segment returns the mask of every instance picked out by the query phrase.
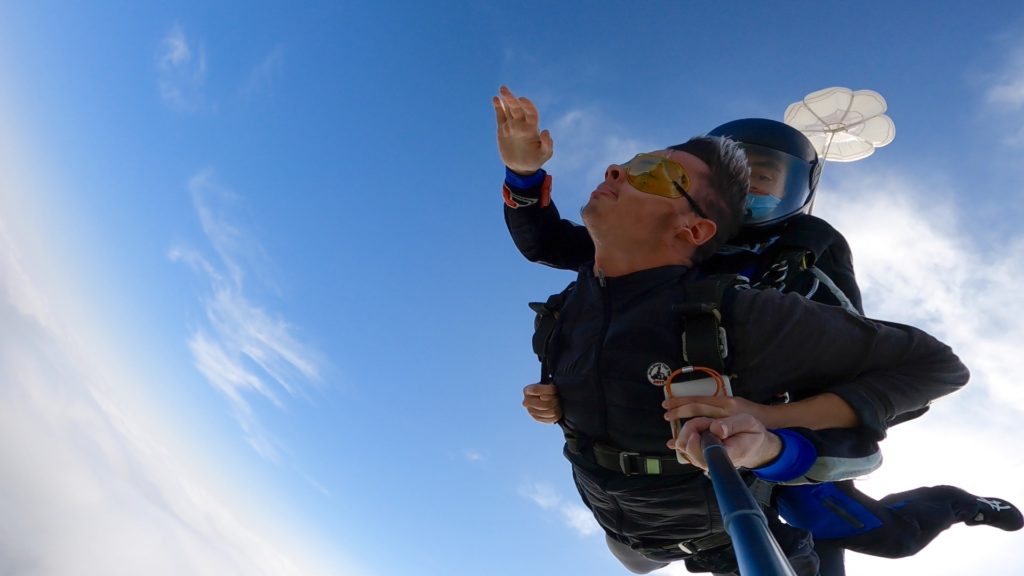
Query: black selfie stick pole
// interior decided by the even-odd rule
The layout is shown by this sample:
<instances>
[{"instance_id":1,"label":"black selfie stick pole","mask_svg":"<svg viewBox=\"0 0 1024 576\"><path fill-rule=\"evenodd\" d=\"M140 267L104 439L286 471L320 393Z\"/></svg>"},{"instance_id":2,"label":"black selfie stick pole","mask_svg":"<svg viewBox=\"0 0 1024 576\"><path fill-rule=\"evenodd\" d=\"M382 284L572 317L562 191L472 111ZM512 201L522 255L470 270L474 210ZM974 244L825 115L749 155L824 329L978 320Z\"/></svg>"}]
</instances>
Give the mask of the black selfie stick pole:
<instances>
[{"instance_id":1,"label":"black selfie stick pole","mask_svg":"<svg viewBox=\"0 0 1024 576\"><path fill-rule=\"evenodd\" d=\"M706 430L701 437L701 445L726 531L731 536L740 572L744 576L797 576L769 530L766 517L735 468L720 440Z\"/></svg>"}]
</instances>

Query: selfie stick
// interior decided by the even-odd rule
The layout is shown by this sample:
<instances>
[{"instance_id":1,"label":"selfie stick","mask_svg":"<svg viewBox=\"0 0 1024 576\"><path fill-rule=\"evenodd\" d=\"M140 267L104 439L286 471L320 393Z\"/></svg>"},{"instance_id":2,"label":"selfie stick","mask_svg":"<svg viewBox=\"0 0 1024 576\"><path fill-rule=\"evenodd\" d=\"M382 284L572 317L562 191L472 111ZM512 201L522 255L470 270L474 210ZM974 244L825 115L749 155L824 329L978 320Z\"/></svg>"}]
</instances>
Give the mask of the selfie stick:
<instances>
[{"instance_id":1,"label":"selfie stick","mask_svg":"<svg viewBox=\"0 0 1024 576\"><path fill-rule=\"evenodd\" d=\"M735 468L720 440L706 430L701 436L701 446L726 531L731 536L740 572L745 576L797 576L769 530L766 517Z\"/></svg>"}]
</instances>

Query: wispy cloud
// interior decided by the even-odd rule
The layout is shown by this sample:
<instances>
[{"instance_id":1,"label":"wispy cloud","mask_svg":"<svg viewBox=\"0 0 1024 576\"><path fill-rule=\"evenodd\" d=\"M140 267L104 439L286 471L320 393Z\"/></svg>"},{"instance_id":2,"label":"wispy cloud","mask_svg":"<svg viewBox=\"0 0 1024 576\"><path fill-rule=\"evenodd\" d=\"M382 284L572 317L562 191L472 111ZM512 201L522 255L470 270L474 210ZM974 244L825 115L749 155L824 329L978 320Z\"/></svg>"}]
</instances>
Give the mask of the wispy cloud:
<instances>
[{"instance_id":1,"label":"wispy cloud","mask_svg":"<svg viewBox=\"0 0 1024 576\"><path fill-rule=\"evenodd\" d=\"M624 162L638 152L657 149L658 146L631 135L622 127L617 125L613 120L590 108L578 108L569 111L556 118L549 127L554 143L554 156L545 169L557 178L557 194L562 198L584 199L602 179L608 164ZM546 126L542 116L542 128Z\"/></svg>"},{"instance_id":2,"label":"wispy cloud","mask_svg":"<svg viewBox=\"0 0 1024 576\"><path fill-rule=\"evenodd\" d=\"M247 101L261 95L272 95L275 83L284 71L285 59L283 46L276 46L264 59L252 68L242 89L242 95Z\"/></svg>"},{"instance_id":3,"label":"wispy cloud","mask_svg":"<svg viewBox=\"0 0 1024 576\"><path fill-rule=\"evenodd\" d=\"M998 496L1024 504L1024 490L1018 480L1024 472L1024 457L1014 447L1024 444L1019 422L1024 418L1024 391L1017 378L1020 350L1024 349L1024 307L1018 295L1024 282L1024 234L1007 237L999 246L983 247L972 242L973 222L942 200L951 198L954 191L934 182L926 183L894 173L861 174L856 178L822 190L817 212L844 233L851 243L868 316L921 326L952 346L972 371L971 381L963 391L937 402L930 413L920 419L894 428L883 446L887 464L859 486L876 497L925 485L955 484L983 496ZM1017 553L1009 534L988 528L958 527L913 558L895 562L856 555L848 556L851 572L954 574L976 573L1005 574ZM977 551L968 560L959 552L965 548Z\"/></svg>"},{"instance_id":4,"label":"wispy cloud","mask_svg":"<svg viewBox=\"0 0 1024 576\"><path fill-rule=\"evenodd\" d=\"M896 174L876 174L851 182L842 182L837 188L824 190L819 212L848 236L856 259L858 280L863 290L868 315L922 325L952 344L973 370L972 384L967 388L975 395L982 391L997 401L1009 404L1007 409L1024 411L1024 390L1015 379L1015 351L1024 346L1024 326L1018 320L1024 312L1018 293L1024 283L1024 272L1018 264L1024 260L1024 234L1008 237L998 246L984 247L973 244L971 223L963 220L948 200L954 192L934 183L922 184Z\"/></svg>"},{"instance_id":5,"label":"wispy cloud","mask_svg":"<svg viewBox=\"0 0 1024 576\"><path fill-rule=\"evenodd\" d=\"M1016 109L1024 107L1024 49L1020 49L1011 54L1005 67L998 75L995 82L988 90L986 95L988 102L1000 106Z\"/></svg>"},{"instance_id":6,"label":"wispy cloud","mask_svg":"<svg viewBox=\"0 0 1024 576\"><path fill-rule=\"evenodd\" d=\"M554 513L567 526L583 537L589 536L600 533L601 529L590 511L583 505L574 501L568 501L562 498L550 484L542 482L530 482L521 486L519 492L525 498L533 502L542 509Z\"/></svg>"},{"instance_id":7,"label":"wispy cloud","mask_svg":"<svg viewBox=\"0 0 1024 576\"><path fill-rule=\"evenodd\" d=\"M160 52L157 63L159 88L162 101L171 108L180 112L194 112L207 107L205 92L207 69L206 55L202 46L190 41L181 25L174 24L160 41Z\"/></svg>"},{"instance_id":8,"label":"wispy cloud","mask_svg":"<svg viewBox=\"0 0 1024 576\"><path fill-rule=\"evenodd\" d=\"M105 356L90 338L95 332L67 322L68 315L51 308L43 294L52 292L34 279L17 244L0 217L0 314L0 474L0 574L158 574L300 574L310 570L282 552L277 542L257 534L252 526L244 524L220 499L207 491L194 470L171 455L156 438L142 410L126 409L112 390L137 389L145 379L120 374L118 362L97 361Z\"/></svg>"},{"instance_id":9,"label":"wispy cloud","mask_svg":"<svg viewBox=\"0 0 1024 576\"><path fill-rule=\"evenodd\" d=\"M234 222L230 213L238 198L231 191L216 184L211 172L203 172L194 177L188 185L203 231L216 257L209 258L197 249L176 246L169 254L172 260L184 262L209 282L209 291L201 298L206 321L196 328L187 344L192 354L197 368L227 400L250 445L267 459L278 462L281 448L260 423L252 401L259 398L280 410L287 410L289 399L305 397L305 388L319 382L322 364L316 352L293 335L294 327L278 315L253 302L246 289L250 269L259 268L266 259L262 246L243 228Z\"/></svg>"},{"instance_id":10,"label":"wispy cloud","mask_svg":"<svg viewBox=\"0 0 1024 576\"><path fill-rule=\"evenodd\" d=\"M992 73L984 97L988 107L987 113L992 114L999 118L1003 135L1003 143L1015 148L1024 145L1024 116L1020 116L1024 108L1024 44L1021 44L1019 38L1012 40L1016 46L1005 51L1003 62L995 64L999 67Z\"/></svg>"}]
</instances>

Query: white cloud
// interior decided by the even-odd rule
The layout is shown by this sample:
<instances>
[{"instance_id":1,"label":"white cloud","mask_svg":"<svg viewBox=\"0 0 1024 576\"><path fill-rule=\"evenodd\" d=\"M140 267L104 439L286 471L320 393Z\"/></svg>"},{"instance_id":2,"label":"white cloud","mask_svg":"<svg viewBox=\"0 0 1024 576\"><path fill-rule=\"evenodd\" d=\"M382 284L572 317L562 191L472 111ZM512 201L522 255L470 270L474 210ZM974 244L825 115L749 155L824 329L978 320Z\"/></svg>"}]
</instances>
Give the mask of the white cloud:
<instances>
[{"instance_id":1,"label":"white cloud","mask_svg":"<svg viewBox=\"0 0 1024 576\"><path fill-rule=\"evenodd\" d=\"M242 90L243 98L251 99L259 95L272 93L275 81L283 73L285 60L283 47L277 46L259 63L251 70Z\"/></svg>"},{"instance_id":2,"label":"white cloud","mask_svg":"<svg viewBox=\"0 0 1024 576\"><path fill-rule=\"evenodd\" d=\"M43 297L49 291L37 285L14 238L0 218L0 338L0 522L0 574L80 574L84 575L129 574L175 575L180 574L301 574L312 570L285 554L277 543L258 534L197 481L197 476L175 459L151 433L151 423L121 405L110 391L138 386L141 380L118 373L119 363L97 361L103 353Z\"/></svg>"},{"instance_id":3,"label":"white cloud","mask_svg":"<svg viewBox=\"0 0 1024 576\"><path fill-rule=\"evenodd\" d=\"M555 193L559 198L574 198L579 201L586 198L593 189L603 178L604 171L609 164L625 162L638 152L657 149L657 146L631 136L612 120L591 109L580 108L568 111L556 119L549 129L554 142L554 156L544 168L556 178Z\"/></svg>"},{"instance_id":4,"label":"white cloud","mask_svg":"<svg viewBox=\"0 0 1024 576\"><path fill-rule=\"evenodd\" d=\"M1020 299L1020 286L1024 285L1024 233L1007 239L997 247L985 248L972 243L972 222L945 202L954 192L934 183L922 184L895 174L859 174L856 180L822 189L816 212L837 227L850 241L868 316L920 326L951 345L973 372L967 388L936 403L929 415L894 428L883 446L885 466L857 486L877 498L923 485L954 484L982 496L999 496L1024 506L1024 456L1017 447L1024 445L1024 431L1018 425L1024 418L1024 387L1020 386L1017 361L1024 346L1024 306ZM899 574L903 573L1019 575L1024 569L1011 535L991 528L956 526L940 536L933 544L913 558L895 561L849 554L850 573Z\"/></svg>"},{"instance_id":5,"label":"white cloud","mask_svg":"<svg viewBox=\"0 0 1024 576\"><path fill-rule=\"evenodd\" d=\"M1024 106L1024 50L1019 50L1011 56L1005 68L999 75L994 85L989 88L986 95L989 102L1000 107L1017 108Z\"/></svg>"},{"instance_id":6,"label":"white cloud","mask_svg":"<svg viewBox=\"0 0 1024 576\"><path fill-rule=\"evenodd\" d=\"M1000 124L998 130L1003 133L1003 143L1012 147L1024 146L1024 118L1019 114L1024 108L1024 46L1019 45L1014 49L1008 50L1006 59L1001 68L993 73L991 82L984 95L989 108L987 112L997 117Z\"/></svg>"},{"instance_id":7,"label":"white cloud","mask_svg":"<svg viewBox=\"0 0 1024 576\"><path fill-rule=\"evenodd\" d=\"M166 105L179 112L195 112L208 106L205 96L207 66L205 52L203 48L190 42L181 26L176 24L170 28L161 41L160 52L157 65L158 71L158 80L161 99Z\"/></svg>"},{"instance_id":8,"label":"white cloud","mask_svg":"<svg viewBox=\"0 0 1024 576\"><path fill-rule=\"evenodd\" d=\"M581 504L564 500L550 484L542 482L531 482L520 487L520 494L538 505L542 510L554 512L565 525L571 528L582 537L592 536L603 532L589 510Z\"/></svg>"},{"instance_id":9,"label":"white cloud","mask_svg":"<svg viewBox=\"0 0 1024 576\"><path fill-rule=\"evenodd\" d=\"M229 214L235 197L231 192L215 184L209 171L193 177L188 187L204 233L217 257L213 260L190 248L175 248L169 253L172 260L185 262L209 282L209 293L202 297L206 323L196 328L187 343L198 369L214 387L226 397L235 418L253 449L271 461L279 462L281 447L261 425L252 403L255 398L261 398L278 409L287 409L288 398L305 397L305 387L319 382L321 367L317 354L293 335L293 327L279 316L252 302L245 289L249 270L260 267L266 257L260 244L241 227L233 223Z\"/></svg>"},{"instance_id":10,"label":"white cloud","mask_svg":"<svg viewBox=\"0 0 1024 576\"><path fill-rule=\"evenodd\" d=\"M480 461L484 459L484 455L480 451L473 449L464 449L463 452L463 457L468 461L475 462Z\"/></svg>"}]
</instances>

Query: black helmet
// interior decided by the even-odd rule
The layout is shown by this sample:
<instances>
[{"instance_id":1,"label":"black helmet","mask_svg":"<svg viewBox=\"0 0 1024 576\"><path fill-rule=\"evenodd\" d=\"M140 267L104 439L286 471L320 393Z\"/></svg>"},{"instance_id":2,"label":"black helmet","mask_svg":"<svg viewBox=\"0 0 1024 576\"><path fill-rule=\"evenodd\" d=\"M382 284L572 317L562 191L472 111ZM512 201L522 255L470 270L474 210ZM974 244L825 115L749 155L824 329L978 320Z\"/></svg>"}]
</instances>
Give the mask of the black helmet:
<instances>
[{"instance_id":1,"label":"black helmet","mask_svg":"<svg viewBox=\"0 0 1024 576\"><path fill-rule=\"evenodd\" d=\"M751 186L743 225L744 229L761 229L770 228L799 213L805 213L811 204L822 166L811 142L798 130L781 122L768 119L751 118L731 121L708 132L710 136L724 136L736 141L745 149L751 168Z\"/></svg>"}]
</instances>

